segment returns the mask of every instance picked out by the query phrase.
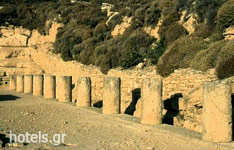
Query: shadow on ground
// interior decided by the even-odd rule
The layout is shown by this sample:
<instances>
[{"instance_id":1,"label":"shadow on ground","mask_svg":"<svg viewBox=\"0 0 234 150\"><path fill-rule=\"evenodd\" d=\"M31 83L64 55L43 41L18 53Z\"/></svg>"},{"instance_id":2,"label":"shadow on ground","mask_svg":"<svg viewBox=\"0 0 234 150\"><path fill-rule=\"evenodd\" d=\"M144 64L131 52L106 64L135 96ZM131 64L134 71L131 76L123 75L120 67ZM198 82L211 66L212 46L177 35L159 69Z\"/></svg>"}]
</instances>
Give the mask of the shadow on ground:
<instances>
[{"instance_id":1,"label":"shadow on ground","mask_svg":"<svg viewBox=\"0 0 234 150\"><path fill-rule=\"evenodd\" d=\"M7 143L10 143L10 139L8 137L7 138L5 134L1 134L0 132L0 139L2 142L2 147L5 147Z\"/></svg>"},{"instance_id":2,"label":"shadow on ground","mask_svg":"<svg viewBox=\"0 0 234 150\"><path fill-rule=\"evenodd\" d=\"M0 101L10 101L19 99L20 97L8 94L9 95L0 95Z\"/></svg>"}]
</instances>

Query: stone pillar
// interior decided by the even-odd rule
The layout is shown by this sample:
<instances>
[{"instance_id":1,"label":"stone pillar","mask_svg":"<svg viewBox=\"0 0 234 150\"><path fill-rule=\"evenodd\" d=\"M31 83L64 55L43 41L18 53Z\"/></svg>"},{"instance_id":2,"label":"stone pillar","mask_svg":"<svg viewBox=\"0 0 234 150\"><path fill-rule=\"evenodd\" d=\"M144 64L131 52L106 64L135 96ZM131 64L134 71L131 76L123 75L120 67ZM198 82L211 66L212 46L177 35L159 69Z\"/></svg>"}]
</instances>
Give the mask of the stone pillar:
<instances>
[{"instance_id":1,"label":"stone pillar","mask_svg":"<svg viewBox=\"0 0 234 150\"><path fill-rule=\"evenodd\" d=\"M56 79L56 97L59 101L60 102L71 102L72 98L72 77L70 76L57 76Z\"/></svg>"},{"instance_id":2,"label":"stone pillar","mask_svg":"<svg viewBox=\"0 0 234 150\"><path fill-rule=\"evenodd\" d=\"M55 76L49 75L44 75L44 98L50 99L55 98L55 85L56 87L55 83L56 85L55 81L56 83L55 78Z\"/></svg>"},{"instance_id":3,"label":"stone pillar","mask_svg":"<svg viewBox=\"0 0 234 150\"><path fill-rule=\"evenodd\" d=\"M121 99L120 92L120 78L114 77L104 77L103 86L103 113L106 114L119 114L120 112L120 97Z\"/></svg>"},{"instance_id":4,"label":"stone pillar","mask_svg":"<svg viewBox=\"0 0 234 150\"><path fill-rule=\"evenodd\" d=\"M59 76L55 76L55 97L58 101L59 97L59 85L58 87L59 83L58 81L59 79L58 80Z\"/></svg>"},{"instance_id":5,"label":"stone pillar","mask_svg":"<svg viewBox=\"0 0 234 150\"><path fill-rule=\"evenodd\" d=\"M16 87L16 91L19 92L24 92L24 76L22 75L17 75L17 77L16 82L17 80Z\"/></svg>"},{"instance_id":6,"label":"stone pillar","mask_svg":"<svg viewBox=\"0 0 234 150\"><path fill-rule=\"evenodd\" d=\"M16 90L16 76L12 75L10 77L10 85L9 86L10 90Z\"/></svg>"},{"instance_id":7,"label":"stone pillar","mask_svg":"<svg viewBox=\"0 0 234 150\"><path fill-rule=\"evenodd\" d=\"M91 105L91 81L89 77L82 77L78 79L77 86L78 95L77 100L77 106L88 107L92 106Z\"/></svg>"},{"instance_id":8,"label":"stone pillar","mask_svg":"<svg viewBox=\"0 0 234 150\"><path fill-rule=\"evenodd\" d=\"M142 101L141 122L143 124L152 124L157 125L162 124L162 80L157 78L148 78L150 79L145 79L143 80L142 91Z\"/></svg>"},{"instance_id":9,"label":"stone pillar","mask_svg":"<svg viewBox=\"0 0 234 150\"><path fill-rule=\"evenodd\" d=\"M232 137L232 101L231 97L232 93L232 89L231 86L226 83L214 82L206 82L205 84L204 82L203 101L203 112L202 116L203 120L203 127L202 136L203 140L213 142L230 142L233 140Z\"/></svg>"},{"instance_id":10,"label":"stone pillar","mask_svg":"<svg viewBox=\"0 0 234 150\"><path fill-rule=\"evenodd\" d=\"M38 96L42 96L43 94L43 75L34 75L33 78L33 95Z\"/></svg>"},{"instance_id":11,"label":"stone pillar","mask_svg":"<svg viewBox=\"0 0 234 150\"><path fill-rule=\"evenodd\" d=\"M32 93L33 91L33 76L31 75L24 75L24 93Z\"/></svg>"}]
</instances>

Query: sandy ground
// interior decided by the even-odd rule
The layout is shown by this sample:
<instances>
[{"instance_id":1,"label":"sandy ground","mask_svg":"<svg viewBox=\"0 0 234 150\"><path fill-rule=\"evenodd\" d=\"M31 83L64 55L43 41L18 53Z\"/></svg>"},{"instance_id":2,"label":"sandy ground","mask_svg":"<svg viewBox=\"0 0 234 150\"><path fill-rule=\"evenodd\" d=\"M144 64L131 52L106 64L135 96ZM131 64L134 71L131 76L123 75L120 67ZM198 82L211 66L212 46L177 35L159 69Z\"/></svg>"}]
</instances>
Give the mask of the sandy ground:
<instances>
[{"instance_id":1,"label":"sandy ground","mask_svg":"<svg viewBox=\"0 0 234 150\"><path fill-rule=\"evenodd\" d=\"M47 100L40 97L36 97L31 95L0 89L0 139L4 140L4 145L3 149L33 149L38 150L57 149L92 150L149 150L153 149L158 150L234 150L234 143L224 144L218 144L201 141L201 134L181 128L167 125L154 126L148 125L141 125L138 118L126 115L113 115L109 116L101 114L101 109L95 108L84 108L76 107L75 104L60 103L55 100ZM56 146L51 143L28 143L23 146L19 145L15 147L9 145L9 133L11 130L15 135L28 133L37 134L40 130L43 134L48 133L50 139L52 139L51 135L58 134L66 134L64 143Z\"/></svg>"}]
</instances>

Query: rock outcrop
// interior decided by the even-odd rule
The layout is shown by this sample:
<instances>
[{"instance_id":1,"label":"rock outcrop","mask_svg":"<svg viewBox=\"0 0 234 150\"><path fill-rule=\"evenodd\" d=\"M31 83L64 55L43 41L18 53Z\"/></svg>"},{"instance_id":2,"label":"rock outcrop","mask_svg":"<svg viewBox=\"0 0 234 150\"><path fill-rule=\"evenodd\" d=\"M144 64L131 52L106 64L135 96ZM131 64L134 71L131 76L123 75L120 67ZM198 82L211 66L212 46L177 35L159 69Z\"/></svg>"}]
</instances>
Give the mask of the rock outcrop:
<instances>
[{"instance_id":1,"label":"rock outcrop","mask_svg":"<svg viewBox=\"0 0 234 150\"><path fill-rule=\"evenodd\" d=\"M232 27L227 28L223 34L226 40L230 40L234 39L234 26L230 26Z\"/></svg>"},{"instance_id":2,"label":"rock outcrop","mask_svg":"<svg viewBox=\"0 0 234 150\"><path fill-rule=\"evenodd\" d=\"M183 25L183 26L188 32L190 34L194 33L195 29L195 25L197 24L196 15L197 14L191 14L187 15L187 11L183 11L182 14L181 18L179 22L179 23Z\"/></svg>"},{"instance_id":3,"label":"rock outcrop","mask_svg":"<svg viewBox=\"0 0 234 150\"><path fill-rule=\"evenodd\" d=\"M48 43L53 44L51 43L55 42L56 39L57 29L63 27L63 24L56 23L52 23L51 28L49 30L49 34L44 36L41 35L38 31L39 30L34 30L33 29L32 34L28 42L28 46L30 47L35 46L39 47L37 46L42 46L48 44Z\"/></svg>"},{"instance_id":4,"label":"rock outcrop","mask_svg":"<svg viewBox=\"0 0 234 150\"><path fill-rule=\"evenodd\" d=\"M7 28L5 27L0 27L0 46L4 46L19 47L26 47L28 43L28 38L30 37L31 33L30 31L21 27L19 28L13 27L15 26L11 26Z\"/></svg>"},{"instance_id":5,"label":"rock outcrop","mask_svg":"<svg viewBox=\"0 0 234 150\"><path fill-rule=\"evenodd\" d=\"M113 37L115 37L119 35L122 35L127 28L131 25L132 17L126 17L126 15L123 19L123 22L120 24L116 25L114 29L111 33Z\"/></svg>"}]
</instances>

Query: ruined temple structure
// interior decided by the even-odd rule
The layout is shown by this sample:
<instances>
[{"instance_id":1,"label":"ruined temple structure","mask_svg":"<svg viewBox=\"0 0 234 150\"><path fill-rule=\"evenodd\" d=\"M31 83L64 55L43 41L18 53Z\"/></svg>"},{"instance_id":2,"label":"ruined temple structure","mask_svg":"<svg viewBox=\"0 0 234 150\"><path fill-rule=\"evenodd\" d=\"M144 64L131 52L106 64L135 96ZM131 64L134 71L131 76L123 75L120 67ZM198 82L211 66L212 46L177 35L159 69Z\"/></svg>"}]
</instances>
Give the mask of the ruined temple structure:
<instances>
[{"instance_id":1,"label":"ruined temple structure","mask_svg":"<svg viewBox=\"0 0 234 150\"><path fill-rule=\"evenodd\" d=\"M202 85L203 87L202 96L203 94L202 102L203 108L201 113L203 117L201 121L203 140L211 142L218 142L227 143L233 141L233 129L232 122L233 124L232 88L231 84L226 81L216 81L212 82L206 82ZM51 98L55 97L59 102L72 102L72 76L34 75L30 75L10 75L10 90L14 90L37 96L43 96L47 99L48 94L43 94L43 88L48 89L47 93L51 93ZM163 81L159 78L145 78L142 82L142 89L140 93L142 95L141 112L141 124L160 125L163 123L163 119L168 114L163 114L163 108L173 107L177 104L172 104L174 99L171 100L170 104L162 99L163 90ZM108 115L117 114L121 113L121 103L123 102L121 98L121 78L110 76L105 76L103 79L103 100L102 113ZM77 94L77 107L92 107L91 103L93 100L91 96L93 90L91 85L92 81L89 77L80 77L77 82ZM177 107L181 108L179 101ZM31 82L24 82L26 78L27 81ZM50 80L47 80L49 76ZM26 86L28 90L25 90Z\"/></svg>"},{"instance_id":2,"label":"ruined temple structure","mask_svg":"<svg viewBox=\"0 0 234 150\"><path fill-rule=\"evenodd\" d=\"M61 26L55 23L50 30L50 35L42 36L35 30L31 31L21 28L17 28L12 26L0 29L2 36L0 40L0 84L9 84L9 89L37 96L42 96L46 99L56 99L60 102L72 103L76 103L77 107L95 107L102 108L104 115L121 114L126 114L141 118L141 124L147 124L158 125L166 123L202 133L204 140L215 142L228 142L232 141L232 121L233 123L232 111L233 77L220 81L219 82L213 69L203 72L190 69L181 69L177 70L169 76L164 78L157 75L155 66L146 67L142 69L138 68L123 70L119 68L110 70L107 74L103 74L98 67L92 66L86 66L74 61L65 62L57 55L51 53L52 47L57 32L57 28Z\"/></svg>"}]
</instances>

